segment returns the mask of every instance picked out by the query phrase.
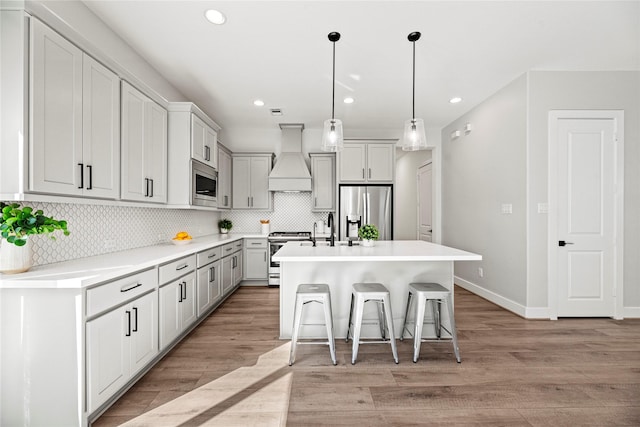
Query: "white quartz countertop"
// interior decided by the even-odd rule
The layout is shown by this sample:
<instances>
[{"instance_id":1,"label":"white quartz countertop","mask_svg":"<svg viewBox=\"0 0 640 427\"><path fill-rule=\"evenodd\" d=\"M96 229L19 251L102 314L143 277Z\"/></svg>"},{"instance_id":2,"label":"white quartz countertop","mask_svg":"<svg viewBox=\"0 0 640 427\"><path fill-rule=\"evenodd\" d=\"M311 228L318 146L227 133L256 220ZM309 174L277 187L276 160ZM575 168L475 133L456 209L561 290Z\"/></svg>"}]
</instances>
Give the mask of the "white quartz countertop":
<instances>
[{"instance_id":1,"label":"white quartz countertop","mask_svg":"<svg viewBox=\"0 0 640 427\"><path fill-rule=\"evenodd\" d=\"M9 275L0 273L0 288L84 288L172 261L208 249L245 238L268 238L265 234L217 234L194 238L190 244L176 246L170 242L162 244L106 254L57 263L33 267L27 273Z\"/></svg>"},{"instance_id":2,"label":"white quartz countertop","mask_svg":"<svg viewBox=\"0 0 640 427\"><path fill-rule=\"evenodd\" d=\"M376 241L373 247L357 246L349 246L344 242L336 242L336 246L332 247L321 243L315 247L311 246L309 242L288 242L273 256L274 260L280 262L310 262L371 261L477 261L482 260L482 256L477 254L433 243L418 240L396 241Z\"/></svg>"}]
</instances>

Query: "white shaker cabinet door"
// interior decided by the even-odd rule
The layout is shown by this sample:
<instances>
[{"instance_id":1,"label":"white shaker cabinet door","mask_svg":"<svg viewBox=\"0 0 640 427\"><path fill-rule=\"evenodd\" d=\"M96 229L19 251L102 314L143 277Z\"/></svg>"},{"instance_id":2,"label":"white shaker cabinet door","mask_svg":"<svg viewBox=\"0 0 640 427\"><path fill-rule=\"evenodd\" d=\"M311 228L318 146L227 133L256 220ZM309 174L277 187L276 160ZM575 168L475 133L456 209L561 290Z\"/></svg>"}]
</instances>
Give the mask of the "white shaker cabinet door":
<instances>
[{"instance_id":1,"label":"white shaker cabinet door","mask_svg":"<svg viewBox=\"0 0 640 427\"><path fill-rule=\"evenodd\" d=\"M335 210L335 155L313 155L311 158L312 182L312 211L331 211Z\"/></svg>"},{"instance_id":2,"label":"white shaker cabinet door","mask_svg":"<svg viewBox=\"0 0 640 427\"><path fill-rule=\"evenodd\" d=\"M366 168L366 145L362 144L344 144L344 148L339 155L339 177L340 181L351 182L365 182L367 173Z\"/></svg>"},{"instance_id":3,"label":"white shaker cabinet door","mask_svg":"<svg viewBox=\"0 0 640 427\"><path fill-rule=\"evenodd\" d=\"M159 293L159 319L160 329L159 333L160 337L160 348L164 349L179 335L181 328L181 314L179 310L180 298L182 291L180 284L182 280L180 279L160 288Z\"/></svg>"},{"instance_id":4,"label":"white shaker cabinet door","mask_svg":"<svg viewBox=\"0 0 640 427\"><path fill-rule=\"evenodd\" d=\"M129 309L132 318L131 323L131 376L133 376L150 362L158 353L158 296L156 290L138 299L132 303Z\"/></svg>"},{"instance_id":5,"label":"white shaker cabinet door","mask_svg":"<svg viewBox=\"0 0 640 427\"><path fill-rule=\"evenodd\" d=\"M167 120L168 114L166 109L149 99L147 103L148 129L145 144L145 168L147 177L150 181L150 188L148 197L148 201L163 203L167 203L167 177L168 173L167 164L167 152L168 148L167 129Z\"/></svg>"},{"instance_id":6,"label":"white shaker cabinet door","mask_svg":"<svg viewBox=\"0 0 640 427\"><path fill-rule=\"evenodd\" d=\"M197 270L197 278L196 282L197 288L197 315L202 316L207 310L211 306L212 302L211 288L209 282L211 275L210 266L205 266Z\"/></svg>"},{"instance_id":7,"label":"white shaker cabinet door","mask_svg":"<svg viewBox=\"0 0 640 427\"><path fill-rule=\"evenodd\" d=\"M130 342L126 339L129 332L129 315L124 308L118 308L86 323L87 347L87 393L89 413L96 409L123 386L129 380L130 352Z\"/></svg>"},{"instance_id":8,"label":"white shaker cabinet door","mask_svg":"<svg viewBox=\"0 0 640 427\"><path fill-rule=\"evenodd\" d=\"M234 261L234 256L228 256L222 259L222 284L223 294L226 296L230 292L234 285L233 277Z\"/></svg>"},{"instance_id":9,"label":"white shaker cabinet door","mask_svg":"<svg viewBox=\"0 0 640 427\"><path fill-rule=\"evenodd\" d=\"M367 144L367 169L366 173L368 182L392 182L394 178L394 172L395 158L394 154L395 146L392 144Z\"/></svg>"},{"instance_id":10,"label":"white shaker cabinet door","mask_svg":"<svg viewBox=\"0 0 640 427\"><path fill-rule=\"evenodd\" d=\"M251 208L251 189L250 185L251 173L251 157L233 157L233 162L232 173L233 199L232 201L234 209L245 208Z\"/></svg>"},{"instance_id":11,"label":"white shaker cabinet door","mask_svg":"<svg viewBox=\"0 0 640 427\"><path fill-rule=\"evenodd\" d=\"M121 183L121 199L130 200L147 201L149 190L148 179L145 175L145 153L144 149L146 96L126 82L122 82L121 123L122 150L121 155L122 178Z\"/></svg>"},{"instance_id":12,"label":"white shaker cabinet door","mask_svg":"<svg viewBox=\"0 0 640 427\"><path fill-rule=\"evenodd\" d=\"M83 69L83 170L84 178L82 180L85 196L115 199L119 197L120 187L120 80L118 76L89 56L84 55Z\"/></svg>"},{"instance_id":13,"label":"white shaker cabinet door","mask_svg":"<svg viewBox=\"0 0 640 427\"><path fill-rule=\"evenodd\" d=\"M268 262L267 249L248 249L245 251L246 257L244 260L244 280L266 280L268 277Z\"/></svg>"},{"instance_id":14,"label":"white shaker cabinet door","mask_svg":"<svg viewBox=\"0 0 640 427\"><path fill-rule=\"evenodd\" d=\"M30 111L31 133L30 138L29 187L31 191L48 193L72 195L81 195L84 187L80 185L82 173L82 96L83 52L38 20L31 19L31 53L30 82L31 94Z\"/></svg>"},{"instance_id":15,"label":"white shaker cabinet door","mask_svg":"<svg viewBox=\"0 0 640 427\"><path fill-rule=\"evenodd\" d=\"M218 208L231 209L231 157L228 153L221 149L218 149L218 163L219 167L218 184Z\"/></svg>"},{"instance_id":16,"label":"white shaker cabinet door","mask_svg":"<svg viewBox=\"0 0 640 427\"><path fill-rule=\"evenodd\" d=\"M271 169L271 158L266 156L264 157L253 157L251 160L251 175L250 179L251 197L251 208L256 209L270 209L270 194L268 190L268 180Z\"/></svg>"},{"instance_id":17,"label":"white shaker cabinet door","mask_svg":"<svg viewBox=\"0 0 640 427\"><path fill-rule=\"evenodd\" d=\"M192 273L181 279L183 286L183 295L180 303L181 323L181 332L193 323L197 317L197 306L196 283L196 277L195 273Z\"/></svg>"}]
</instances>

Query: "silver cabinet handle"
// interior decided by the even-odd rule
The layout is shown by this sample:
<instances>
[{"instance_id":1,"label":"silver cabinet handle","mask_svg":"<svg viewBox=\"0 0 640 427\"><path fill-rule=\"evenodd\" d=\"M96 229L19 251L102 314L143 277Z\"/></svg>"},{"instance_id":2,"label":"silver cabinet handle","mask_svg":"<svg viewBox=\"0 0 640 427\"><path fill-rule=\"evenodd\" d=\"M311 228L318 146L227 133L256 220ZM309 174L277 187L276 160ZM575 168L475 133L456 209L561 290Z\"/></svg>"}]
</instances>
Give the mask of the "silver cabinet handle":
<instances>
[{"instance_id":1,"label":"silver cabinet handle","mask_svg":"<svg viewBox=\"0 0 640 427\"><path fill-rule=\"evenodd\" d=\"M249 196L248 199L247 207L250 207L251 205L251 199Z\"/></svg>"},{"instance_id":2,"label":"silver cabinet handle","mask_svg":"<svg viewBox=\"0 0 640 427\"><path fill-rule=\"evenodd\" d=\"M208 259L211 259L216 257L218 255L215 253L211 253L213 254L208 255Z\"/></svg>"},{"instance_id":3,"label":"silver cabinet handle","mask_svg":"<svg viewBox=\"0 0 640 427\"><path fill-rule=\"evenodd\" d=\"M186 263L180 266L176 267L176 271L182 270L188 267L188 264Z\"/></svg>"},{"instance_id":4,"label":"silver cabinet handle","mask_svg":"<svg viewBox=\"0 0 640 427\"><path fill-rule=\"evenodd\" d=\"M362 168L362 177L364 180L365 176L365 170L366 169Z\"/></svg>"},{"instance_id":5,"label":"silver cabinet handle","mask_svg":"<svg viewBox=\"0 0 640 427\"><path fill-rule=\"evenodd\" d=\"M371 179L371 168L368 168L368 178Z\"/></svg>"},{"instance_id":6,"label":"silver cabinet handle","mask_svg":"<svg viewBox=\"0 0 640 427\"><path fill-rule=\"evenodd\" d=\"M229 202L228 201L228 197L226 194L224 197L224 206L228 206Z\"/></svg>"}]
</instances>

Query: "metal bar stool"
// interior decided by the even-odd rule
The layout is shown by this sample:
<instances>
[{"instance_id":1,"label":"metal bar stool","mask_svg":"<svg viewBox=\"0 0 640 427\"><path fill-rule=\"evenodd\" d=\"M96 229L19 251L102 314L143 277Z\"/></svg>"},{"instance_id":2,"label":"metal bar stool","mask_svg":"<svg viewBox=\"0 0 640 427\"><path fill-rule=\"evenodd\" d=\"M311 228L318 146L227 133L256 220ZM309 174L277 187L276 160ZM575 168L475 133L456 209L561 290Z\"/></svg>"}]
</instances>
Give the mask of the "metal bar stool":
<instances>
[{"instance_id":1,"label":"metal bar stool","mask_svg":"<svg viewBox=\"0 0 640 427\"><path fill-rule=\"evenodd\" d=\"M390 294L387 288L379 283L355 283L352 290L351 303L346 341L348 342L350 336L352 321L354 326L352 340L353 338L352 355L352 364L355 364L358 353L359 344L380 343L390 343L395 363L399 363L394 331L393 321L390 300ZM378 322L381 331L382 341L361 341L360 338L363 321L364 304L370 301L375 301L378 305ZM387 341L385 331L387 329L390 337Z\"/></svg>"},{"instance_id":2,"label":"metal bar stool","mask_svg":"<svg viewBox=\"0 0 640 427\"><path fill-rule=\"evenodd\" d=\"M289 366L294 363L297 344L314 344L329 345L331 358L333 365L337 364L336 358L334 334L333 333L333 325L330 290L328 284L300 284L297 289L294 313L294 319L292 333ZM306 324L301 324L303 306L312 302L319 303L323 305L328 340L321 342L302 342L298 343L299 331L301 325L308 325Z\"/></svg>"},{"instance_id":3,"label":"metal bar stool","mask_svg":"<svg viewBox=\"0 0 640 427\"><path fill-rule=\"evenodd\" d=\"M457 362L461 363L460 353L458 347L455 320L451 298L451 292L440 284L434 283L410 283L404 323L400 340L403 340L405 329L411 336L411 331L407 329L408 317L414 293L416 298L413 335L414 341L414 351L413 362L416 363L419 357L421 343L435 340L422 339L422 331L427 300L431 302L434 316L434 323L435 333L438 341L441 340L441 334L442 328L450 334ZM441 318L441 305L446 303L450 324L451 330L449 330L442 325Z\"/></svg>"}]
</instances>

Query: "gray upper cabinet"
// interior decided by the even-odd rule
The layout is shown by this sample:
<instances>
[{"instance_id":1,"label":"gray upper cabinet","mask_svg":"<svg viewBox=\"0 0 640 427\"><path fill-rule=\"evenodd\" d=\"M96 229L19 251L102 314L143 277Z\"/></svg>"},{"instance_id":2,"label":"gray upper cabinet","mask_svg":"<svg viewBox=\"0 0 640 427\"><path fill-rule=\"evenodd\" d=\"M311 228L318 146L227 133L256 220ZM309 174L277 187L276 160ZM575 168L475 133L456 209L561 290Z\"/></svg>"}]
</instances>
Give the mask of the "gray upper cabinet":
<instances>
[{"instance_id":1,"label":"gray upper cabinet","mask_svg":"<svg viewBox=\"0 0 640 427\"><path fill-rule=\"evenodd\" d=\"M218 209L231 209L232 200L231 188L232 190L232 168L231 153L224 147L218 144Z\"/></svg>"},{"instance_id":2,"label":"gray upper cabinet","mask_svg":"<svg viewBox=\"0 0 640 427\"><path fill-rule=\"evenodd\" d=\"M395 143L345 143L342 151L338 153L338 157L339 181L349 183L391 183L394 181L395 169Z\"/></svg>"},{"instance_id":3,"label":"gray upper cabinet","mask_svg":"<svg viewBox=\"0 0 640 427\"><path fill-rule=\"evenodd\" d=\"M30 106L31 129L29 167L29 188L32 192L117 199L119 195L120 169L120 80L117 75L89 56L40 21L32 19L30 38L30 84L32 95Z\"/></svg>"},{"instance_id":4,"label":"gray upper cabinet","mask_svg":"<svg viewBox=\"0 0 640 427\"><path fill-rule=\"evenodd\" d=\"M244 209L267 210L271 210L271 195L268 190L268 176L271 171L273 162L273 154L267 153L234 153L232 156L232 190L233 194L232 201L232 205L234 209Z\"/></svg>"},{"instance_id":5,"label":"gray upper cabinet","mask_svg":"<svg viewBox=\"0 0 640 427\"><path fill-rule=\"evenodd\" d=\"M123 80L122 85L122 154L121 158L122 172L121 199L128 200L161 203L167 203L167 110L153 101L141 92Z\"/></svg>"},{"instance_id":6,"label":"gray upper cabinet","mask_svg":"<svg viewBox=\"0 0 640 427\"><path fill-rule=\"evenodd\" d=\"M335 154L330 153L326 154L310 153L311 163L312 185L312 211L334 211L335 209Z\"/></svg>"}]
</instances>

